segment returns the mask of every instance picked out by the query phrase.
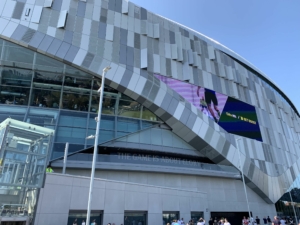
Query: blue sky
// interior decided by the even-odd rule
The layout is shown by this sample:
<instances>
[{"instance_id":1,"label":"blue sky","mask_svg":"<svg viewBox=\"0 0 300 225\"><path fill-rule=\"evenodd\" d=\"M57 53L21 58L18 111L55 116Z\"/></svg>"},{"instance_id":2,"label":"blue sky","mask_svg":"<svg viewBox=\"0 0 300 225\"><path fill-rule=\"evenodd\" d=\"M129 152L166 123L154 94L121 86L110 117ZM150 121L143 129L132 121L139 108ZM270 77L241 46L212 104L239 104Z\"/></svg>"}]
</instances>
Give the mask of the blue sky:
<instances>
[{"instance_id":1,"label":"blue sky","mask_svg":"<svg viewBox=\"0 0 300 225\"><path fill-rule=\"evenodd\" d=\"M300 112L300 6L300 0L132 0L132 2L154 13L175 21L193 29L207 36L212 38L236 52L254 65L267 75L291 100Z\"/></svg>"}]
</instances>

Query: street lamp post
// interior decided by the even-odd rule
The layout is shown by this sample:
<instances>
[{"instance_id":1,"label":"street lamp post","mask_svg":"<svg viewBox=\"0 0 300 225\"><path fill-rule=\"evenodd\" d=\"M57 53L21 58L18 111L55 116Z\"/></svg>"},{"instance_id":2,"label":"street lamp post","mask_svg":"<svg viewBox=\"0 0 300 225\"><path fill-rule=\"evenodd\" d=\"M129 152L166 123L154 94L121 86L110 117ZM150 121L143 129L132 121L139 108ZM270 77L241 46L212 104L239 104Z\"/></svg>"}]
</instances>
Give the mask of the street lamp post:
<instances>
[{"instance_id":1,"label":"street lamp post","mask_svg":"<svg viewBox=\"0 0 300 225\"><path fill-rule=\"evenodd\" d=\"M100 127L101 115L102 111L103 95L104 91L105 75L108 70L112 68L110 67L106 67L103 69L101 86L98 91L100 94L100 99L99 104L98 115L96 119L97 123L95 137L94 148L93 157L91 174L89 190L88 205L87 209L87 213L86 224L89 225L90 223L91 204L92 198L93 187L95 171L96 160L97 156L99 132Z\"/></svg>"},{"instance_id":2,"label":"street lamp post","mask_svg":"<svg viewBox=\"0 0 300 225\"><path fill-rule=\"evenodd\" d=\"M239 145L239 140L241 140L241 138L237 138L236 140L238 153L239 155L239 160L240 168L242 176L243 183L244 189L245 194L247 203L248 210L250 221L252 217L253 216L251 216L249 204L248 199L246 188L244 176L242 167L241 162L240 150Z\"/></svg>"}]
</instances>

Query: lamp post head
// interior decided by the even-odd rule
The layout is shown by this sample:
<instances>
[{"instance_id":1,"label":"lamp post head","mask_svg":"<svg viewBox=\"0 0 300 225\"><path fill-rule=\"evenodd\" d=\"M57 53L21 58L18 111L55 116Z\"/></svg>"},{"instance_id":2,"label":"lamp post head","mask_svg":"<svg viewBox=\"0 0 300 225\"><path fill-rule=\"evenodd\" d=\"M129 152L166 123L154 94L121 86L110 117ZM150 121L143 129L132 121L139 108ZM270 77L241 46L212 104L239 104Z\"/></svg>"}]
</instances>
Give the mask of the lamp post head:
<instances>
[{"instance_id":1,"label":"lamp post head","mask_svg":"<svg viewBox=\"0 0 300 225\"><path fill-rule=\"evenodd\" d=\"M103 71L104 72L106 72L112 68L109 66L108 66L104 68Z\"/></svg>"}]
</instances>

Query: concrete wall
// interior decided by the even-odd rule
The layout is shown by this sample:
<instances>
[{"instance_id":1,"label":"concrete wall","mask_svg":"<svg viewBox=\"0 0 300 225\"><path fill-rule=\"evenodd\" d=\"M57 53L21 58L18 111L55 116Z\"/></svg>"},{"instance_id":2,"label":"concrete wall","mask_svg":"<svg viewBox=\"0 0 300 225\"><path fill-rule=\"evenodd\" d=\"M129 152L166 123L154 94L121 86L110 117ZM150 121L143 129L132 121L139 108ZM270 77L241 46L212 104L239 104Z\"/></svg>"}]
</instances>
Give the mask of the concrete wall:
<instances>
[{"instance_id":1,"label":"concrete wall","mask_svg":"<svg viewBox=\"0 0 300 225\"><path fill-rule=\"evenodd\" d=\"M210 212L248 211L242 182L238 180L195 176L149 173L110 171L97 171L95 175L106 179L95 178L92 206L92 210L104 210L103 224L110 222L118 224L124 224L124 211L148 211L148 224L162 224L162 211L180 211L180 216L188 220L190 217L190 211L203 211L205 218L210 218ZM45 187L41 190L36 217L35 224L41 224L45 225L56 224L66 224L69 210L85 210L87 207L89 178L70 175L54 174L47 174L45 183ZM268 204L249 188L247 190L250 203L250 208L254 216L262 217L267 215L272 216L276 214L275 208L273 204ZM87 175L88 171L82 171L82 175ZM72 171L78 174L80 171ZM73 172L69 170L68 173Z\"/></svg>"}]
</instances>

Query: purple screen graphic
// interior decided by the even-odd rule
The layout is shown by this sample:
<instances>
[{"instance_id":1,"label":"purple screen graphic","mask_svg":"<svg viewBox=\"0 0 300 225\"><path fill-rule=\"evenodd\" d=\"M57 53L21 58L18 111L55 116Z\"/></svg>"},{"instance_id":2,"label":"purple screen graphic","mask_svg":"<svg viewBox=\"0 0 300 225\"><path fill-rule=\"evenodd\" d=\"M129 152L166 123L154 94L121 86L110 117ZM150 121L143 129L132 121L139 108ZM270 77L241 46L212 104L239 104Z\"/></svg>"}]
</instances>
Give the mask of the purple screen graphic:
<instances>
[{"instance_id":1,"label":"purple screen graphic","mask_svg":"<svg viewBox=\"0 0 300 225\"><path fill-rule=\"evenodd\" d=\"M166 84L180 95L189 102L193 104L197 108L212 119L213 119L217 122L218 121L226 103L228 96L215 92L211 90L200 87L190 84L177 80L160 75L155 75L157 78Z\"/></svg>"}]
</instances>

